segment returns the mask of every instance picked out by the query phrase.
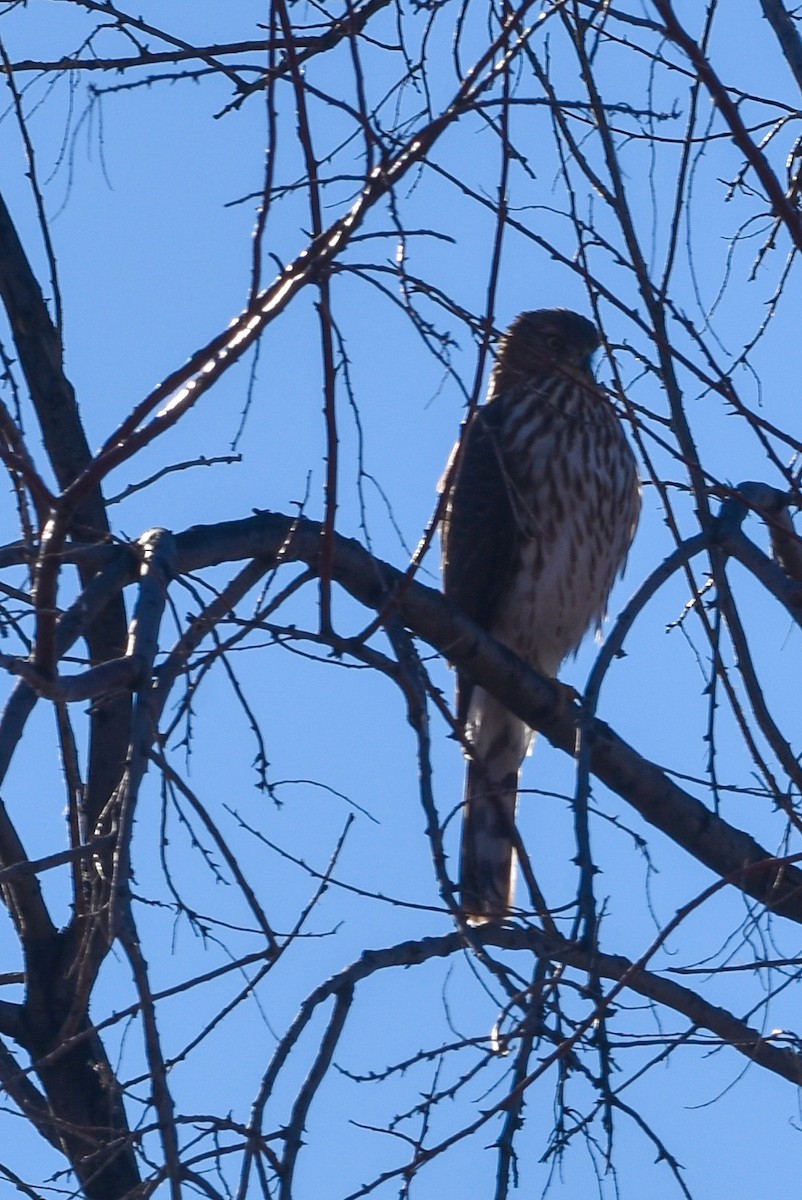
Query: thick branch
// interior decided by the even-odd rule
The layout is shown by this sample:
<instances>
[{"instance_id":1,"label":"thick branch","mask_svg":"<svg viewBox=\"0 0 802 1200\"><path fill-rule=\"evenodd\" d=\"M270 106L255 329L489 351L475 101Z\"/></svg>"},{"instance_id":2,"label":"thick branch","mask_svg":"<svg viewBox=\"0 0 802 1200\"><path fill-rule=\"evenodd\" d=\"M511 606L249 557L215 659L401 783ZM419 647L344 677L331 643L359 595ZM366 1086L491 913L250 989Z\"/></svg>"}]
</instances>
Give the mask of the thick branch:
<instances>
[{"instance_id":1,"label":"thick branch","mask_svg":"<svg viewBox=\"0 0 802 1200\"><path fill-rule=\"evenodd\" d=\"M337 537L332 562L333 577L361 603L380 612L392 602L404 623L476 682L505 701L509 708L567 754L574 755L579 706L565 704L560 686L533 671L448 603L439 592L408 580L398 570L372 557L359 543ZM777 913L802 924L802 871L792 866L778 866L775 858L746 832L728 824L641 755L600 720L586 722L591 772L630 804L646 819L720 876L725 877ZM264 512L247 520L193 528L177 536L176 570L183 573L232 559L280 553L283 561L302 560L314 567L320 554L321 525L313 522Z\"/></svg>"},{"instance_id":2,"label":"thick branch","mask_svg":"<svg viewBox=\"0 0 802 1200\"><path fill-rule=\"evenodd\" d=\"M46 448L60 486L65 489L85 468L92 456L83 430L73 389L64 373L60 335L50 316L40 286L34 275L3 198L0 195L0 296L6 309L20 361L42 430ZM100 494L96 493L86 499L78 514L80 522L100 532L108 532L108 526Z\"/></svg>"},{"instance_id":3,"label":"thick branch","mask_svg":"<svg viewBox=\"0 0 802 1200\"><path fill-rule=\"evenodd\" d=\"M57 676L49 678L39 673L36 668L29 660L0 653L0 668L24 680L35 693L48 699L68 703L94 699L113 692L129 689L137 682L137 667L133 659L125 656L106 661L85 671L69 676Z\"/></svg>"},{"instance_id":4,"label":"thick branch","mask_svg":"<svg viewBox=\"0 0 802 1200\"><path fill-rule=\"evenodd\" d=\"M777 37L784 55L801 91L802 89L802 42L795 21L787 11L780 0L760 0L764 15L769 22Z\"/></svg>"},{"instance_id":5,"label":"thick branch","mask_svg":"<svg viewBox=\"0 0 802 1200\"><path fill-rule=\"evenodd\" d=\"M13 1056L5 1046L0 1043L0 1083L5 1092L34 1127L51 1145L60 1150L62 1147L46 1100L26 1074L22 1072Z\"/></svg>"},{"instance_id":6,"label":"thick branch","mask_svg":"<svg viewBox=\"0 0 802 1200\"><path fill-rule=\"evenodd\" d=\"M0 195L0 296L6 309L21 364L42 431L44 445L61 489L67 489L92 460L72 386L64 373L61 335L50 317L44 297L8 211ZM131 699L123 691L93 712L87 802L89 812L100 810L119 779L123 765ZM123 655L127 625L122 597L118 594L85 631L93 664ZM99 483L83 491L74 513L75 526L87 540L102 539L110 530ZM81 566L82 581L85 586L92 576ZM48 564L46 575L58 571L58 563Z\"/></svg>"},{"instance_id":7,"label":"thick branch","mask_svg":"<svg viewBox=\"0 0 802 1200\"><path fill-rule=\"evenodd\" d=\"M332 565L333 577L361 603L377 611L386 610L390 597L404 623L512 709L567 754L574 754L578 708L564 705L556 684L538 675L448 604L439 592L408 580L400 571L372 557L358 542L337 536ZM720 876L737 883L747 893L788 919L802 923L802 872L790 865L778 869L774 857L747 833L729 825L598 720L588 724L592 772L643 816ZM181 574L240 559L272 557L281 562L303 561L315 568L321 549L321 525L307 520L266 512L242 520L194 527L176 536L175 572ZM792 581L729 520L720 529L719 545L748 566L799 621L802 614L799 583ZM120 572L119 555L130 553L101 548L86 552L94 562L112 556L107 571Z\"/></svg>"}]
</instances>

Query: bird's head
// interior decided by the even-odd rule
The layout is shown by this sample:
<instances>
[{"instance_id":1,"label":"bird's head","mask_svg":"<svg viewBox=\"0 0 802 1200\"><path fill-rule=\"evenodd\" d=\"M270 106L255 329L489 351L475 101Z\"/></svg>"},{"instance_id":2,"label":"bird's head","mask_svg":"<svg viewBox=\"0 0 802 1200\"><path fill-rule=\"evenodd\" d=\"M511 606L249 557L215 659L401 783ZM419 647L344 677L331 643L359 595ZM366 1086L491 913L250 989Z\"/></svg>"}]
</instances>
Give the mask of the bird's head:
<instances>
[{"instance_id":1,"label":"bird's head","mask_svg":"<svg viewBox=\"0 0 802 1200\"><path fill-rule=\"evenodd\" d=\"M592 356L599 346L599 335L593 324L583 316L567 309L527 311L519 315L502 337L499 343L497 369L506 376L514 376L530 380L553 373L555 369L589 374Z\"/></svg>"}]
</instances>

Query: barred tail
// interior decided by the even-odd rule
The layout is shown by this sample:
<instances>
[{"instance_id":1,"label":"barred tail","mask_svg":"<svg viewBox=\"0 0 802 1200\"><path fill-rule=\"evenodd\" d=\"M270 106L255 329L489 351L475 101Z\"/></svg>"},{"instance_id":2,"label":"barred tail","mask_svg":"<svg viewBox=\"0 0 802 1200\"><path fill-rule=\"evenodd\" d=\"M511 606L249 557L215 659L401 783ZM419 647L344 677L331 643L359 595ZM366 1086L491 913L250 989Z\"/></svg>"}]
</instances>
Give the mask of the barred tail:
<instances>
[{"instance_id":1,"label":"barred tail","mask_svg":"<svg viewBox=\"0 0 802 1200\"><path fill-rule=\"evenodd\" d=\"M519 768L532 735L527 727L489 696L482 694L476 697L469 717L468 730L475 757L468 764L466 782L461 857L461 904L472 924L501 919L508 916L514 901L516 866L515 843L515 822Z\"/></svg>"}]
</instances>

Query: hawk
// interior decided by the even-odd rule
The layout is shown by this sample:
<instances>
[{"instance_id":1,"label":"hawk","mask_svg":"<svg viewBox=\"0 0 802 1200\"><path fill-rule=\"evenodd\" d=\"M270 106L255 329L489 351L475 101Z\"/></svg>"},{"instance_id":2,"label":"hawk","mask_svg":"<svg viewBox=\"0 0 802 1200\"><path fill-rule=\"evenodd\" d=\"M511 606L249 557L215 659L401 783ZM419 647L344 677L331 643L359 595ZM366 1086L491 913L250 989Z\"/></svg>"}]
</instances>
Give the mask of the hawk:
<instances>
[{"instance_id":1,"label":"hawk","mask_svg":"<svg viewBox=\"0 0 802 1200\"><path fill-rule=\"evenodd\" d=\"M448 491L442 529L444 593L470 617L539 672L552 677L591 627L600 628L615 577L622 571L639 516L640 490L635 460L613 406L591 374L591 358L599 345L599 335L589 320L567 309L529 311L518 316L500 341L486 403L468 418L446 471ZM533 730L460 671L457 680L457 716L469 745L461 855L461 896L464 913L475 923L507 917L513 902L515 879L514 829L519 769L533 739Z\"/></svg>"}]
</instances>

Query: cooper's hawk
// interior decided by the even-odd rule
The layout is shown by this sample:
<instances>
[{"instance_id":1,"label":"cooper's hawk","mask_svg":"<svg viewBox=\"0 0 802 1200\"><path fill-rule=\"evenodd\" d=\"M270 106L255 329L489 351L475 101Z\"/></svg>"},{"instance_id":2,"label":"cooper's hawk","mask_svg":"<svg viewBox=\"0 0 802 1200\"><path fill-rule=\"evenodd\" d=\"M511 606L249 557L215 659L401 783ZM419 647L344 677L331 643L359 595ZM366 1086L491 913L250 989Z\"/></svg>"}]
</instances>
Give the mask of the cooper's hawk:
<instances>
[{"instance_id":1,"label":"cooper's hawk","mask_svg":"<svg viewBox=\"0 0 802 1200\"><path fill-rule=\"evenodd\" d=\"M466 613L538 671L554 677L564 659L577 648L590 626L601 626L613 581L623 567L637 522L640 502L636 464L612 405L591 374L590 359L599 344L598 332L586 318L567 310L542 310L520 314L501 340L487 400L468 420L450 461L455 464L442 529L445 593ZM513 838L519 768L533 738L532 730L461 672L457 680L457 714L471 747L467 771L461 862L462 907L476 921L505 917L513 903L515 866Z\"/></svg>"}]
</instances>

